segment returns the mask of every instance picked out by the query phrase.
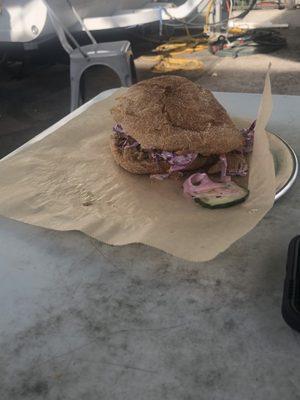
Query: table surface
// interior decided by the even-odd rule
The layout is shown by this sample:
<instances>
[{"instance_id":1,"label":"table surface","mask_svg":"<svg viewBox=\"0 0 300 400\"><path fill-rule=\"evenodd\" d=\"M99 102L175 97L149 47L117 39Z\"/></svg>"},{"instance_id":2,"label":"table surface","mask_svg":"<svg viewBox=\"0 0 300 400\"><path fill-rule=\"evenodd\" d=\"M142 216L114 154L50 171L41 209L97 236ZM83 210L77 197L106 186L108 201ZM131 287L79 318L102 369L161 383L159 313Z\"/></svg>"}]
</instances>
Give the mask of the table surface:
<instances>
[{"instance_id":1,"label":"table surface","mask_svg":"<svg viewBox=\"0 0 300 400\"><path fill-rule=\"evenodd\" d=\"M299 233L300 189L298 179L290 192L278 202L257 227L214 260L206 263L190 263L143 245L113 247L94 240L78 232L57 232L23 224L4 218L0 220L0 399L44 399L175 400L300 399L300 335L289 328L282 319L280 310L287 248L290 239ZM278 133L294 147L296 153L300 154L300 98L295 96L274 96L274 109L268 128ZM232 115L254 118L257 112L260 96L254 94L216 93L216 96ZM31 141L38 140L89 106L85 105ZM91 101L95 103L111 93L107 92Z\"/></svg>"}]
</instances>

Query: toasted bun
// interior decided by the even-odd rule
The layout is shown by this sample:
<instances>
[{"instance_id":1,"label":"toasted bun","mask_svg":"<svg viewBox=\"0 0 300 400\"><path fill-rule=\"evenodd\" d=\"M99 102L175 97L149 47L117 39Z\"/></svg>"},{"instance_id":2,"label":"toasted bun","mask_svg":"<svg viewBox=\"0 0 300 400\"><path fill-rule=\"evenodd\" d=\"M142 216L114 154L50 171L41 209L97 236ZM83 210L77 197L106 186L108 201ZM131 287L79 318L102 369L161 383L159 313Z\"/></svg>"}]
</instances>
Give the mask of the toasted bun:
<instances>
[{"instance_id":1,"label":"toasted bun","mask_svg":"<svg viewBox=\"0 0 300 400\"><path fill-rule=\"evenodd\" d=\"M210 91L199 86L185 78L177 76L161 76L142 81L130 87L125 94L119 97L116 105L111 111L116 122L121 124L126 132L140 143L143 148L154 148L162 150L174 151L183 150L197 152L203 155L220 154L229 152L242 146L243 142L242 136L229 117L226 111L218 102Z\"/></svg>"},{"instance_id":2,"label":"toasted bun","mask_svg":"<svg viewBox=\"0 0 300 400\"><path fill-rule=\"evenodd\" d=\"M131 157L129 151L128 153L121 150L117 147L113 138L112 137L110 144L111 150L116 163L126 170L132 173L139 174L163 174L169 171L170 166L167 162L163 161L157 162L154 160L139 160ZM203 159L201 160L196 159L186 170L194 170L198 169L202 167L204 163Z\"/></svg>"}]
</instances>

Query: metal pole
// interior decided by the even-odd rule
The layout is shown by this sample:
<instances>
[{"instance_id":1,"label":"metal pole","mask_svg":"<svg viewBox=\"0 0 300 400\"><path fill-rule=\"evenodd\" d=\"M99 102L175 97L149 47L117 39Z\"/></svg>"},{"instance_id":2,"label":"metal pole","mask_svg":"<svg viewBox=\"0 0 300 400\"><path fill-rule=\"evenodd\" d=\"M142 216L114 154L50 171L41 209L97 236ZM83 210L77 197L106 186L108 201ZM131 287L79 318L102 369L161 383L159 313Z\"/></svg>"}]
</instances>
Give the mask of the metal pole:
<instances>
[{"instance_id":1,"label":"metal pole","mask_svg":"<svg viewBox=\"0 0 300 400\"><path fill-rule=\"evenodd\" d=\"M75 16L81 25L82 28L86 33L89 38L93 44L97 44L97 42L91 33L87 28L84 22L81 17L76 10L72 4L70 0L66 0L66 1L72 10Z\"/></svg>"}]
</instances>

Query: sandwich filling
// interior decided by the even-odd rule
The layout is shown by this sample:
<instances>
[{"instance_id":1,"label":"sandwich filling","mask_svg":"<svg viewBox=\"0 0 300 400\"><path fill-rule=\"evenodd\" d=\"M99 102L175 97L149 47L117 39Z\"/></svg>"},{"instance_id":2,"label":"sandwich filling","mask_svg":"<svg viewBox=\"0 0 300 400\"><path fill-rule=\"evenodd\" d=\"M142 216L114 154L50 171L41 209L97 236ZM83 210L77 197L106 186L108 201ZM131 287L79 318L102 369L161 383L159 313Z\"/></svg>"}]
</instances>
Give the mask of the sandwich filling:
<instances>
[{"instance_id":1,"label":"sandwich filling","mask_svg":"<svg viewBox=\"0 0 300 400\"><path fill-rule=\"evenodd\" d=\"M198 155L197 153L160 151L156 149L143 149L139 143L133 138L125 133L121 125L118 124L113 127L115 144L121 152L127 151L131 148L130 153L132 157L140 161L145 160L153 160L157 162L166 161L170 166L169 173L178 171L182 171L196 159Z\"/></svg>"},{"instance_id":2,"label":"sandwich filling","mask_svg":"<svg viewBox=\"0 0 300 400\"><path fill-rule=\"evenodd\" d=\"M113 136L115 145L121 153L139 161L148 160L153 160L157 162L163 161L169 164L169 168L168 173L156 175L152 177L159 179L163 179L175 172L183 172L199 157L203 157L203 169L210 174L220 173L221 182L229 182L231 176L246 176L248 171L248 165L245 156L252 151L255 126L255 120L249 128L241 130L244 140L244 146L227 154L217 155L213 155L205 158L198 153L192 152L173 152L155 149L145 149L132 137L125 132L121 124L118 124L113 127Z\"/></svg>"}]
</instances>

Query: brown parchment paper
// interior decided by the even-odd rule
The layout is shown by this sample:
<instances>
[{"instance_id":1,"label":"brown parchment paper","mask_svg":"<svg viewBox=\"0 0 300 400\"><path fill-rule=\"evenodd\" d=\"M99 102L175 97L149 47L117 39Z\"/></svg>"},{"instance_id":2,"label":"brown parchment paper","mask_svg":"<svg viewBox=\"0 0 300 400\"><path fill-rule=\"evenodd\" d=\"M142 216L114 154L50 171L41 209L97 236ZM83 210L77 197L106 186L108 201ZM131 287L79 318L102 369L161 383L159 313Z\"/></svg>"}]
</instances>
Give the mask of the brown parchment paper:
<instances>
[{"instance_id":1,"label":"brown parchment paper","mask_svg":"<svg viewBox=\"0 0 300 400\"><path fill-rule=\"evenodd\" d=\"M248 186L251 194L245 203L228 209L212 210L204 209L184 197L180 183L170 180L155 183L145 176L131 175L114 164L109 147L109 138L113 125L110 110L119 91L109 98L93 105L86 111L69 122L47 137L7 159L0 162L0 214L23 222L57 230L79 230L99 240L114 245L123 245L136 242L147 244L179 257L193 261L203 261L210 260L252 229L263 217L273 205L275 193L274 167L267 136L264 129L271 113L271 95L269 74L267 74L264 91L258 116L254 147L251 162Z\"/></svg>"}]
</instances>

